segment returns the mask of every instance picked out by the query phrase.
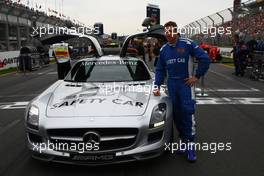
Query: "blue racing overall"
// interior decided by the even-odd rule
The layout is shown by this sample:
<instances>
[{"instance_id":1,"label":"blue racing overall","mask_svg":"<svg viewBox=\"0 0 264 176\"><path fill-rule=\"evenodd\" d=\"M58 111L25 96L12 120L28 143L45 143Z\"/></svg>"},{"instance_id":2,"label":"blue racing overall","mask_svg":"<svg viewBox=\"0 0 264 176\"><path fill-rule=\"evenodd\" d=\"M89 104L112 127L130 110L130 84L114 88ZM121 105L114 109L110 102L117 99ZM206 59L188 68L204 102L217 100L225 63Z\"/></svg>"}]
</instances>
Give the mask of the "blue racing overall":
<instances>
[{"instance_id":1,"label":"blue racing overall","mask_svg":"<svg viewBox=\"0 0 264 176\"><path fill-rule=\"evenodd\" d=\"M168 80L167 84L169 96L171 98L173 106L174 122L179 133L180 139L187 141L194 141L195 135L195 123L194 119L195 107L195 101L194 88L187 85L185 79L195 75L198 79L206 73L209 68L210 60L208 54L191 40L190 39L180 38L174 46L168 43L163 46L160 51L160 56L157 64L155 78L155 85L160 87L163 83L166 72L168 73ZM197 58L198 63L198 67L195 73L193 73L193 57Z\"/></svg>"}]
</instances>

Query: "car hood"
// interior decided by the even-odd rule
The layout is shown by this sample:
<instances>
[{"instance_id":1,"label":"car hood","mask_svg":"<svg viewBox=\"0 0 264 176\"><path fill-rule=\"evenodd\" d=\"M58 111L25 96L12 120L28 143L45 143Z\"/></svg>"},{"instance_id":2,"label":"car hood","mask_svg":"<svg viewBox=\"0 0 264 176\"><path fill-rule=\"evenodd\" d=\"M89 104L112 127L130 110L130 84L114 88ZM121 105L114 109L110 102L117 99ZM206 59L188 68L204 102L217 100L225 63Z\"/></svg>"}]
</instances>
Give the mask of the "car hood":
<instances>
[{"instance_id":1,"label":"car hood","mask_svg":"<svg viewBox=\"0 0 264 176\"><path fill-rule=\"evenodd\" d=\"M49 100L46 111L46 115L49 117L84 117L111 116L136 116L144 114L147 107L150 96L151 90L151 84L146 82L120 83L109 83L105 84L99 83L80 83L62 82L54 91Z\"/></svg>"}]
</instances>

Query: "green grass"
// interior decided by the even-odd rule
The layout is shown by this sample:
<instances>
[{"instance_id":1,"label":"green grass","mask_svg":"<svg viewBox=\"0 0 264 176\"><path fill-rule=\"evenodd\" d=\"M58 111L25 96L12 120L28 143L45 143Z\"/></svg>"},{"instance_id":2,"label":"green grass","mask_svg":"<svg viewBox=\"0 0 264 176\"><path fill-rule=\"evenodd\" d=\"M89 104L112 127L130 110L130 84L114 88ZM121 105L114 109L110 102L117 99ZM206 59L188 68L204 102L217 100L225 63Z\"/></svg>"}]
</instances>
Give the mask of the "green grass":
<instances>
[{"instance_id":1,"label":"green grass","mask_svg":"<svg viewBox=\"0 0 264 176\"><path fill-rule=\"evenodd\" d=\"M233 59L234 58L222 57L221 63L228 66L234 66Z\"/></svg>"},{"instance_id":2,"label":"green grass","mask_svg":"<svg viewBox=\"0 0 264 176\"><path fill-rule=\"evenodd\" d=\"M50 64L53 64L57 62L55 61L57 60L53 59L51 61L50 59Z\"/></svg>"},{"instance_id":3,"label":"green grass","mask_svg":"<svg viewBox=\"0 0 264 176\"><path fill-rule=\"evenodd\" d=\"M9 73L16 72L17 70L17 69L15 66L14 68L10 68L2 70L0 70L0 75L8 74Z\"/></svg>"}]
</instances>

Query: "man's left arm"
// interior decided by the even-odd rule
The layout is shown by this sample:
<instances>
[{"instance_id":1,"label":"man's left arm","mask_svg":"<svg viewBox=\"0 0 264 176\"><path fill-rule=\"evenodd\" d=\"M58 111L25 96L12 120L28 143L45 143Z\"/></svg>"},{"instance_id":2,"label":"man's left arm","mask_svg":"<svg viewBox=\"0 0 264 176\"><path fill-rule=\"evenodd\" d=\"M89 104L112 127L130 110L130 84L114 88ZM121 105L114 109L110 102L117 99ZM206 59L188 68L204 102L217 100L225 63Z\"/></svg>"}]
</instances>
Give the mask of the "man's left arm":
<instances>
[{"instance_id":1,"label":"man's left arm","mask_svg":"<svg viewBox=\"0 0 264 176\"><path fill-rule=\"evenodd\" d=\"M195 77L199 79L201 77L205 75L209 68L209 66L211 62L209 57L207 53L201 48L196 44L193 41L192 44L192 53L191 51L192 56L193 56L197 59L198 63L198 68L196 70Z\"/></svg>"},{"instance_id":2,"label":"man's left arm","mask_svg":"<svg viewBox=\"0 0 264 176\"><path fill-rule=\"evenodd\" d=\"M193 42L191 42L191 45L190 50L191 50L190 54L197 59L198 63L198 67L194 76L185 79L187 85L192 86L194 86L200 77L204 76L207 71L208 71L210 63L210 59L207 53L201 48L196 44Z\"/></svg>"}]
</instances>

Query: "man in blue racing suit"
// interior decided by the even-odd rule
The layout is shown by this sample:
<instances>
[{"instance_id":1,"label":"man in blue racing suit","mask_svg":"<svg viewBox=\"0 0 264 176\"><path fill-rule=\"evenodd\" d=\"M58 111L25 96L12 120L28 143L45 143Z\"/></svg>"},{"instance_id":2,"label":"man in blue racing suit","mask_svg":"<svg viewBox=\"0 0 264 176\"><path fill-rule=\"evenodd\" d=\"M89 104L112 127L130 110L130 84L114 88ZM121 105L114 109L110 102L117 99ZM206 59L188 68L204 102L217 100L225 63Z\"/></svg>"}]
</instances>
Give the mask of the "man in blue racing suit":
<instances>
[{"instance_id":1,"label":"man in blue racing suit","mask_svg":"<svg viewBox=\"0 0 264 176\"><path fill-rule=\"evenodd\" d=\"M195 103L194 86L198 79L206 73L209 68L210 62L208 54L202 49L189 39L181 38L177 35L177 26L175 22L170 21L165 24L165 32L168 43L163 46L160 51L160 57L157 64L155 78L155 85L159 88L153 91L155 96L160 96L160 87L163 83L166 72L168 72L168 80L167 84L169 96L171 98L173 106L174 123L179 133L180 140L188 146L192 146L195 136L195 123L194 119L195 107ZM178 152L187 154L187 160L191 162L195 162L197 158L195 150L193 147L186 147L186 150ZM196 57L198 61L198 67L195 73L193 73L193 58L191 57Z\"/></svg>"}]
</instances>

